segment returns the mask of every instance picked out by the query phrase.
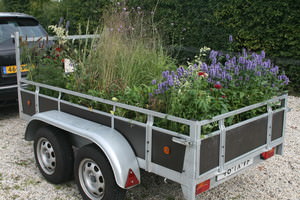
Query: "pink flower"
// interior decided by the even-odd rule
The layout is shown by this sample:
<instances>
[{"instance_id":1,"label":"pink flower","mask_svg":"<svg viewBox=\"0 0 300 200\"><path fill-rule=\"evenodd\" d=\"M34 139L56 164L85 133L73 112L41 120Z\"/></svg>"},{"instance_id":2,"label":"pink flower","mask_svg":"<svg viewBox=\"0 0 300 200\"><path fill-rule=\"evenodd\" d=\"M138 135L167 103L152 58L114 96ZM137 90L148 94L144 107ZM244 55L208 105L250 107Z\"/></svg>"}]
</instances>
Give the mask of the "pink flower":
<instances>
[{"instance_id":1,"label":"pink flower","mask_svg":"<svg viewBox=\"0 0 300 200\"><path fill-rule=\"evenodd\" d=\"M61 52L62 50L62 49L58 47L54 49L56 50L54 51Z\"/></svg>"},{"instance_id":2,"label":"pink flower","mask_svg":"<svg viewBox=\"0 0 300 200\"><path fill-rule=\"evenodd\" d=\"M221 84L216 84L213 86L217 89L221 89L222 88Z\"/></svg>"},{"instance_id":3,"label":"pink flower","mask_svg":"<svg viewBox=\"0 0 300 200\"><path fill-rule=\"evenodd\" d=\"M198 72L198 76L207 77L208 77L208 74L204 72Z\"/></svg>"}]
</instances>

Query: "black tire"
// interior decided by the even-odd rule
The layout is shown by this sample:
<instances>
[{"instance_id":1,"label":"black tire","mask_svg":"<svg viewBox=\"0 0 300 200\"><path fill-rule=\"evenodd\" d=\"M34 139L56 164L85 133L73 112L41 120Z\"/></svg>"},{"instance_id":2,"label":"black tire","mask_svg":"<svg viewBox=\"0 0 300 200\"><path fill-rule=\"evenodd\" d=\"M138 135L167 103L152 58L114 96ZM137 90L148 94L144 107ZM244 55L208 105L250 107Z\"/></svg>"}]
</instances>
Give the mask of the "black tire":
<instances>
[{"instance_id":1,"label":"black tire","mask_svg":"<svg viewBox=\"0 0 300 200\"><path fill-rule=\"evenodd\" d=\"M52 127L45 127L40 128L37 130L34 142L34 149L35 159L38 167L41 173L45 178L45 179L51 183L57 184L65 182L70 180L73 176L73 172L74 156L72 146L68 138L67 139L67 134L56 128Z\"/></svg>"},{"instance_id":2,"label":"black tire","mask_svg":"<svg viewBox=\"0 0 300 200\"><path fill-rule=\"evenodd\" d=\"M126 190L119 187L116 182L112 169L109 162L104 154L97 146L92 144L83 147L78 150L75 160L75 170L74 168L75 176L75 180L82 196L84 200L124 200L126 194Z\"/></svg>"}]
</instances>

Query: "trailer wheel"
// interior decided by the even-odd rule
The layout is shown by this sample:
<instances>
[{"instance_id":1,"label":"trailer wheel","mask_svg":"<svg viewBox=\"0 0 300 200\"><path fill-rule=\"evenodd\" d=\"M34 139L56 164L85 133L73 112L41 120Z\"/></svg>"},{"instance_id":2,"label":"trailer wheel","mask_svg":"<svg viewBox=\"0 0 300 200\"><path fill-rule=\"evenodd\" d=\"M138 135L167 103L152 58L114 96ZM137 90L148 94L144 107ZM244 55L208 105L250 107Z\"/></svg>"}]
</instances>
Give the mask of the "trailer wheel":
<instances>
[{"instance_id":1,"label":"trailer wheel","mask_svg":"<svg viewBox=\"0 0 300 200\"><path fill-rule=\"evenodd\" d=\"M41 173L45 178L48 181L52 183L57 184L67 181L71 179L73 175L73 168L74 158L72 146L68 139L67 140L67 135L60 130L55 128L49 127L42 127L37 130L36 135L34 142L34 149L35 159L38 167Z\"/></svg>"},{"instance_id":2,"label":"trailer wheel","mask_svg":"<svg viewBox=\"0 0 300 200\"><path fill-rule=\"evenodd\" d=\"M88 145L83 147L78 150L77 155L75 159L75 180L77 184L83 199L88 200L122 200L125 198L126 190L119 187L116 182L114 176L112 169L106 157L102 151L98 149L96 145Z\"/></svg>"}]
</instances>

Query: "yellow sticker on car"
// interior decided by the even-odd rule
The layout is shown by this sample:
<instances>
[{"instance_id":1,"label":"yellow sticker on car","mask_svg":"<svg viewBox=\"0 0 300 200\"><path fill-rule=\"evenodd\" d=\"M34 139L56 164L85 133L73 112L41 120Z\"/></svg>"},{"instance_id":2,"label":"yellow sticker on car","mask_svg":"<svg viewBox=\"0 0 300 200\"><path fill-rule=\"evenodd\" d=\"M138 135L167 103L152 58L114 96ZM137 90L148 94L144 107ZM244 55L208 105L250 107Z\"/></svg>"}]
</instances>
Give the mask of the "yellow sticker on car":
<instances>
[{"instance_id":1,"label":"yellow sticker on car","mask_svg":"<svg viewBox=\"0 0 300 200\"><path fill-rule=\"evenodd\" d=\"M17 72L17 66L15 65L11 65L13 66L7 66L3 67L3 74L13 74ZM21 65L21 72L26 72L30 70L28 69L26 64L22 64L24 65Z\"/></svg>"}]
</instances>

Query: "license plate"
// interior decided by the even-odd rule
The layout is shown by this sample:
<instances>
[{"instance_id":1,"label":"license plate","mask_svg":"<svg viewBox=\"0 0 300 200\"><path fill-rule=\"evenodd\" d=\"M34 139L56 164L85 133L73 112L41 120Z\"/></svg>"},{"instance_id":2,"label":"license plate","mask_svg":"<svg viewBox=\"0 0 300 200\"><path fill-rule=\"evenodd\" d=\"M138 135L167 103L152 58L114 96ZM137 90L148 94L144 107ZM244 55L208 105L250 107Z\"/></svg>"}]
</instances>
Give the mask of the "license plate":
<instances>
[{"instance_id":1,"label":"license plate","mask_svg":"<svg viewBox=\"0 0 300 200\"><path fill-rule=\"evenodd\" d=\"M249 159L239 163L238 164L227 169L224 173L217 176L217 181L219 181L225 178L234 174L252 164L253 164L253 158Z\"/></svg>"},{"instance_id":2,"label":"license plate","mask_svg":"<svg viewBox=\"0 0 300 200\"><path fill-rule=\"evenodd\" d=\"M13 74L17 72L17 66L15 65L11 65L13 66L7 66L3 67L3 74ZM28 65L24 64L22 65L21 66L21 72L25 72L29 71L28 68L25 67Z\"/></svg>"}]
</instances>

